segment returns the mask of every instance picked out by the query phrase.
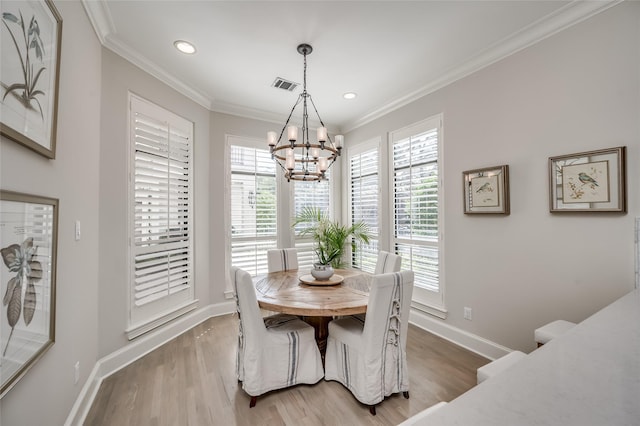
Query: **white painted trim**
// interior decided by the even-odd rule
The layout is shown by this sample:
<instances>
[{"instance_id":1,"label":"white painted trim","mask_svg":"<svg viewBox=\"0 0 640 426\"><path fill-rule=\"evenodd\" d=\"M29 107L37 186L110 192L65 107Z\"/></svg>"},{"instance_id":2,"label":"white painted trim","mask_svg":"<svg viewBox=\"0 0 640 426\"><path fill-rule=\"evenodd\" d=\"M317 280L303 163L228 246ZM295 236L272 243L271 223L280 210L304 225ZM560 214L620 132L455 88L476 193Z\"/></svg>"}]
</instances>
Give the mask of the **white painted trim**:
<instances>
[{"instance_id":1,"label":"white painted trim","mask_svg":"<svg viewBox=\"0 0 640 426\"><path fill-rule=\"evenodd\" d=\"M204 321L210 318L235 312L235 302L225 302L219 304L207 306L182 317L165 327L155 330L124 347L98 360L94 366L75 402L64 424L66 426L79 426L83 424L100 387L103 380L109 376L144 356L174 338L178 336ZM510 349L480 337L444 323L426 314L412 310L410 316L410 322L418 327L492 360L499 358L509 353Z\"/></svg>"},{"instance_id":2,"label":"white painted trim","mask_svg":"<svg viewBox=\"0 0 640 426\"><path fill-rule=\"evenodd\" d=\"M434 316L443 320L447 318L448 312L444 306L436 306L426 305L417 301L413 300L410 307L417 311Z\"/></svg>"},{"instance_id":3,"label":"white painted trim","mask_svg":"<svg viewBox=\"0 0 640 426\"><path fill-rule=\"evenodd\" d=\"M210 318L235 312L236 307L234 302L225 302L219 304L207 306L184 316L165 326L137 339L128 345L98 360L76 400L65 422L65 426L82 425L86 417L103 380L107 377L146 355L167 342L206 320Z\"/></svg>"},{"instance_id":4,"label":"white painted trim","mask_svg":"<svg viewBox=\"0 0 640 426\"><path fill-rule=\"evenodd\" d=\"M444 74L427 85L417 90L407 94L343 126L343 132L348 133L364 125L390 113L446 86L545 39L553 35L585 20L621 2L623 0L608 0L606 1L573 1L557 11L547 16L542 18L512 35L497 42L473 58Z\"/></svg>"},{"instance_id":5,"label":"white painted trim","mask_svg":"<svg viewBox=\"0 0 640 426\"><path fill-rule=\"evenodd\" d=\"M501 40L475 57L450 71L426 86L405 95L369 113L342 126L342 132L347 133L454 82L578 23L608 9L623 0L582 1L574 0L564 7L506 38ZM103 45L200 105L210 110L248 118L279 123L277 115L272 112L249 108L239 105L218 101L175 77L147 59L142 53L133 50L119 41L107 6L101 1L81 0L95 32Z\"/></svg>"},{"instance_id":6,"label":"white painted trim","mask_svg":"<svg viewBox=\"0 0 640 426\"><path fill-rule=\"evenodd\" d=\"M157 317L141 324L137 324L125 330L128 340L132 340L152 330L172 321L181 316L197 308L198 300L198 299L190 301L166 314Z\"/></svg>"},{"instance_id":7,"label":"white painted trim","mask_svg":"<svg viewBox=\"0 0 640 426\"><path fill-rule=\"evenodd\" d=\"M463 330L447 324L431 316L412 309L409 318L410 323L442 338L491 360L497 359L513 351L508 348Z\"/></svg>"},{"instance_id":8,"label":"white painted trim","mask_svg":"<svg viewBox=\"0 0 640 426\"><path fill-rule=\"evenodd\" d=\"M443 129L444 113L439 113L416 122L388 132L387 161L387 182L381 187L383 193L389 194L388 203L387 227L390 231L388 243L388 247L395 247L397 243L403 243L430 248L438 248L438 278L439 286L437 292L429 290L419 285L414 285L412 297L412 304L417 301L416 307L422 310L433 314L441 318L446 311L444 296L444 291L446 287L445 274L445 250L444 232L445 220L444 207L446 203L444 191L443 154L444 147L443 136ZM437 160L438 182L438 227L439 237L437 242L397 237L394 231L396 224L394 204L395 171L394 154L394 142L405 140L433 129L437 129L437 144L438 156ZM409 268L412 266L404 264L402 268Z\"/></svg>"},{"instance_id":9,"label":"white painted trim","mask_svg":"<svg viewBox=\"0 0 640 426\"><path fill-rule=\"evenodd\" d=\"M161 67L148 59L141 53L122 43L118 40L107 34L102 45L112 51L149 74L208 110L212 110L212 104L210 99L203 95L203 91L199 90L188 85L166 71Z\"/></svg>"},{"instance_id":10,"label":"white painted trim","mask_svg":"<svg viewBox=\"0 0 640 426\"><path fill-rule=\"evenodd\" d=\"M106 37L116 31L109 9L105 2L99 1L82 0L82 4L89 19L99 40L104 45Z\"/></svg>"},{"instance_id":11,"label":"white painted trim","mask_svg":"<svg viewBox=\"0 0 640 426\"><path fill-rule=\"evenodd\" d=\"M103 379L99 374L100 365L98 361L94 366L75 402L64 424L65 426L78 425L82 425L97 394Z\"/></svg>"}]
</instances>

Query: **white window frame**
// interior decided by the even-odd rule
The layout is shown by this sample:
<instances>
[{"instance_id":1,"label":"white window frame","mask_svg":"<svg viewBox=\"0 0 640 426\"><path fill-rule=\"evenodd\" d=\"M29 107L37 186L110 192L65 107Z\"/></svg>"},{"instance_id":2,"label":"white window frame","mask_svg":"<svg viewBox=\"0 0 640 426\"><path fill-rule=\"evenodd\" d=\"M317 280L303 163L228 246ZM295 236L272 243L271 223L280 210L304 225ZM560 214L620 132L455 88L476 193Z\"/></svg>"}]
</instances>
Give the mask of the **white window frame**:
<instances>
[{"instance_id":1,"label":"white window frame","mask_svg":"<svg viewBox=\"0 0 640 426\"><path fill-rule=\"evenodd\" d=\"M304 243L303 239L297 239L292 224L295 213L295 182L289 182L284 178L282 169L276 165L277 226L277 248L284 248L296 247L296 244ZM231 235L231 176L230 149L231 145L246 146L257 149L268 150L268 146L264 139L233 135L225 135L225 189L224 193L225 217L225 257L227 265L231 265L231 246L232 242ZM329 211L330 217L335 217L336 205L335 201L336 183L340 181L340 168L335 165L329 170ZM226 296L231 298L232 290L230 277L226 277ZM304 268L308 266L303 259L300 268Z\"/></svg>"},{"instance_id":2,"label":"white window frame","mask_svg":"<svg viewBox=\"0 0 640 426\"><path fill-rule=\"evenodd\" d=\"M128 223L129 253L128 258L129 288L128 326L125 331L129 340L133 339L192 310L196 309L198 301L195 297L193 238L194 233L193 222L193 180L194 176L193 145L193 123L161 107L129 92L129 118L128 122L129 148L128 174L129 178L128 201ZM187 196L186 239L165 245L164 250L153 249L154 246L136 247L135 198L136 193L135 184L136 162L136 135L135 116L137 112L157 121L162 122L167 126L167 133L172 127L180 130L187 137L188 155ZM186 251L186 281L181 285L183 289L175 293L170 292L161 298L140 306L136 304L136 266L135 257L143 255L148 252L165 253L173 249Z\"/></svg>"},{"instance_id":3,"label":"white window frame","mask_svg":"<svg viewBox=\"0 0 640 426\"><path fill-rule=\"evenodd\" d=\"M444 234L444 215L443 166L443 115L439 114L389 133L388 138L388 191L390 198L388 203L389 209L389 246L395 250L395 225L394 196L394 185L393 143L397 140L401 140L434 128L438 128L438 240L437 244L438 252L438 284L439 288L437 292L428 290L419 286L414 286L412 307L416 309L444 319L447 314L445 302L444 247L445 243ZM403 269L409 266L407 260L403 259ZM432 244L426 244L426 246L434 246Z\"/></svg>"},{"instance_id":4,"label":"white window frame","mask_svg":"<svg viewBox=\"0 0 640 426\"><path fill-rule=\"evenodd\" d=\"M290 205L288 210L289 214L288 219L289 226L285 234L290 232L290 237L292 242L291 247L298 248L298 255L299 269L311 269L313 262L317 259L314 251L315 243L312 238L308 236L302 237L296 236L295 230L291 225L296 215L295 208L295 193L298 183L303 181L296 181L286 182L286 179L282 178L286 185L288 185L290 190ZM333 173L337 168L332 167L328 170L327 175L329 180L324 182L306 182L311 185L327 184L329 197L327 211L331 218L334 205L334 199L332 181Z\"/></svg>"},{"instance_id":5,"label":"white window frame","mask_svg":"<svg viewBox=\"0 0 640 426\"><path fill-rule=\"evenodd\" d=\"M232 227L231 208L231 187L232 167L230 155L231 155L231 145L240 146L268 151L268 146L264 140L255 138L232 135L226 135L225 140L225 189L224 194L225 216L225 227L226 231L225 236L225 256L228 258L226 264L232 265L232 235L231 231ZM276 241L276 247L281 247L282 235L282 212L281 208L283 191L281 189L280 183L282 179L277 166L275 178L276 186L276 197L277 201L276 208L276 236L274 237ZM227 293L231 291L232 287L229 277L227 277ZM264 237L265 242L271 238Z\"/></svg>"},{"instance_id":6,"label":"white window frame","mask_svg":"<svg viewBox=\"0 0 640 426\"><path fill-rule=\"evenodd\" d=\"M352 190L351 185L352 181L351 158L373 150L377 151L378 161L377 169L378 191L377 207L378 213L378 234L371 233L371 240L375 241L374 247L377 244L377 250L388 250L383 234L384 230L385 216L381 209L382 203L383 185L384 181L382 177L384 158L383 152L384 152L381 142L381 138L378 137L367 141L348 146L346 150L345 163L346 173L347 179L345 179L346 214L349 225L353 225L352 209L353 207ZM373 273L375 269L375 259L374 261L373 268L369 270L365 268L365 272ZM352 253L349 247L350 260L352 260Z\"/></svg>"}]
</instances>

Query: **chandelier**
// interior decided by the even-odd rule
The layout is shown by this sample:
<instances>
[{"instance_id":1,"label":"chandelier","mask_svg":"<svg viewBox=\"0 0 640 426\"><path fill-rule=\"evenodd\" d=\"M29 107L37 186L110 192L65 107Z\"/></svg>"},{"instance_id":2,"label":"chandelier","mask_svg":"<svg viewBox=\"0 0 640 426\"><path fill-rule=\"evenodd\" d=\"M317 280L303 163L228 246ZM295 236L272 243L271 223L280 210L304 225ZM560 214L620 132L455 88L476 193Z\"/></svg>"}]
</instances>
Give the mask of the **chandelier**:
<instances>
[{"instance_id":1,"label":"chandelier","mask_svg":"<svg viewBox=\"0 0 640 426\"><path fill-rule=\"evenodd\" d=\"M298 52L304 56L304 70L303 89L292 109L279 135L274 131L270 131L266 134L272 158L283 170L286 181L318 181L327 179L325 173L340 155L344 139L343 135L335 135L335 141L332 141L311 97L306 88L307 55L311 53L313 49L309 44L300 44L297 48ZM316 131L316 143L311 143L309 139L308 110L308 101L313 107L321 126ZM302 102L302 125L300 134L296 125L289 125L290 120L296 108Z\"/></svg>"}]
</instances>

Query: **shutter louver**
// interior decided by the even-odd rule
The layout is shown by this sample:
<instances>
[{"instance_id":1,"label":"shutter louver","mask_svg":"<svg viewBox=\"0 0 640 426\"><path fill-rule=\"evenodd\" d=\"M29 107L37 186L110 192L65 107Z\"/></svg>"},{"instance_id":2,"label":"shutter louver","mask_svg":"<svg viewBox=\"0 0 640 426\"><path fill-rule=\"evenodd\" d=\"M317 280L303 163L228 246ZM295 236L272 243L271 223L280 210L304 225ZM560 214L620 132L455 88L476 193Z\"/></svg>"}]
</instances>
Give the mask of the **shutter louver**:
<instances>
[{"instance_id":1,"label":"shutter louver","mask_svg":"<svg viewBox=\"0 0 640 426\"><path fill-rule=\"evenodd\" d=\"M317 181L294 181L294 212L296 216L306 207L313 207L321 209L324 212L329 212L330 204L330 189L329 185L330 169L326 173L327 180ZM295 227L294 231L296 235L295 240L295 246L298 251L298 259L299 269L312 269L313 263L317 262L317 257L315 253L315 244L312 238L307 236L303 237L297 236L303 226L302 224Z\"/></svg>"},{"instance_id":2,"label":"shutter louver","mask_svg":"<svg viewBox=\"0 0 640 426\"><path fill-rule=\"evenodd\" d=\"M371 236L369 244L357 243L356 251L352 255L353 266L368 272L374 273L378 254L379 216L378 212L379 182L378 170L379 154L378 149L374 148L350 157L351 213L351 222L356 223L363 220L370 228Z\"/></svg>"},{"instance_id":3,"label":"shutter louver","mask_svg":"<svg viewBox=\"0 0 640 426\"><path fill-rule=\"evenodd\" d=\"M192 253L191 238L191 148L192 144L190 134L169 121L157 119L140 111L135 111L133 118L134 155L133 160L133 248L134 252L133 303L137 308L191 288Z\"/></svg>"},{"instance_id":4,"label":"shutter louver","mask_svg":"<svg viewBox=\"0 0 640 426\"><path fill-rule=\"evenodd\" d=\"M277 210L275 164L267 150L235 145L230 145L231 163L231 258L232 264L254 275L266 273L268 269L266 253L268 249L277 247Z\"/></svg>"},{"instance_id":5,"label":"shutter louver","mask_svg":"<svg viewBox=\"0 0 640 426\"><path fill-rule=\"evenodd\" d=\"M435 292L439 292L439 272L438 253L439 235L438 212L438 129L434 128L416 135L393 141L394 187L394 231L395 249L403 258L403 268L411 268L415 274L415 285Z\"/></svg>"}]
</instances>

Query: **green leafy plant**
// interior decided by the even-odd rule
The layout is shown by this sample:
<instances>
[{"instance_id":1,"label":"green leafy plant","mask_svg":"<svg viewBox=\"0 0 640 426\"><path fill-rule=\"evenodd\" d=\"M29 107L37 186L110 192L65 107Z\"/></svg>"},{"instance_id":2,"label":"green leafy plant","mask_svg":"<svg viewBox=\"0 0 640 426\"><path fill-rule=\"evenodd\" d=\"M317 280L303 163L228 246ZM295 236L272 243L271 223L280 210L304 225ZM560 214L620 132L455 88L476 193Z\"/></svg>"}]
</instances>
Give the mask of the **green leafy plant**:
<instances>
[{"instance_id":1,"label":"green leafy plant","mask_svg":"<svg viewBox=\"0 0 640 426\"><path fill-rule=\"evenodd\" d=\"M299 231L299 236L311 236L316 244L315 251L318 258L318 263L325 265L330 265L337 269L343 266L342 259L343 250L349 238L351 238L352 248L355 252L356 242L369 243L370 231L367 224L363 222L358 222L350 226L341 225L335 221L331 221L326 213L320 209L315 207L305 207L295 218L292 226L295 227L302 224L307 225Z\"/></svg>"},{"instance_id":2,"label":"green leafy plant","mask_svg":"<svg viewBox=\"0 0 640 426\"><path fill-rule=\"evenodd\" d=\"M40 34L40 26L33 15L27 28L21 12L19 12L20 17L8 12L3 12L2 21L4 25L8 30L17 52L22 70L23 78L23 82L11 84L7 87L2 101L11 93L28 109L35 109L31 102L35 102L39 110L41 117L44 118L42 106L36 96L45 94L42 90L38 90L37 86L39 79L46 68L43 66L38 67L34 64L32 53L42 62L44 51L44 46ZM9 24L14 24L19 26L22 34L17 34L22 39L20 44Z\"/></svg>"},{"instance_id":3,"label":"green leafy plant","mask_svg":"<svg viewBox=\"0 0 640 426\"><path fill-rule=\"evenodd\" d=\"M21 245L13 244L7 247L0 249L0 253L5 264L10 272L15 272L16 274L13 278L9 279L3 301L3 305L7 307L7 318L11 331L2 355L5 356L13 332L22 312L25 324L29 325L34 316L36 305L36 293L34 283L40 280L43 274L41 262L32 259L36 256L37 246L33 246L33 238L27 238ZM23 288L24 290L24 304L23 301Z\"/></svg>"}]
</instances>

